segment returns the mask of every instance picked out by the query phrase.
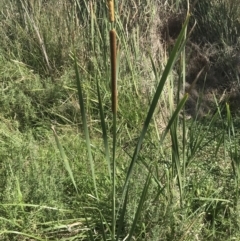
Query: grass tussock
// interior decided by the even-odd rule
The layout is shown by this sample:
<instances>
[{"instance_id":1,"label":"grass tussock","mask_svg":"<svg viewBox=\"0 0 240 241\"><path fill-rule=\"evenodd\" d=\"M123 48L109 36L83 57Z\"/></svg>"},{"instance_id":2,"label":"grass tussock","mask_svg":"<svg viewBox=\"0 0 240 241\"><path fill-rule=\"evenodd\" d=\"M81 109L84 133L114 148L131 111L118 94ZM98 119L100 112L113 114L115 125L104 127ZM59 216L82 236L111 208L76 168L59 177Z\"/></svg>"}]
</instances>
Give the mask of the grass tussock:
<instances>
[{"instance_id":1,"label":"grass tussock","mask_svg":"<svg viewBox=\"0 0 240 241\"><path fill-rule=\"evenodd\" d=\"M239 96L240 44L238 35L240 27L239 17L240 11L238 1L179 1L84 1L3 0L0 4L0 81L1 85L0 116L0 240L151 240L155 241L220 240L239 240L239 181L240 175L239 162L240 158L239 143Z\"/></svg>"}]
</instances>

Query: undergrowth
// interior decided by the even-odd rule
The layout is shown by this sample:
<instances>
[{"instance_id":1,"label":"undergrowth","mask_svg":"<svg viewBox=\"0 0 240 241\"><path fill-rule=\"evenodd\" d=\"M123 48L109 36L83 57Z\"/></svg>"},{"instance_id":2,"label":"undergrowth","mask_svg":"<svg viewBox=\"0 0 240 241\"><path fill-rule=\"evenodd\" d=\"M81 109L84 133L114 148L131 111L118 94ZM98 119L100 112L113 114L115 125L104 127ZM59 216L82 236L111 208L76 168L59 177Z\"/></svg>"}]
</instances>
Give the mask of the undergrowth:
<instances>
[{"instance_id":1,"label":"undergrowth","mask_svg":"<svg viewBox=\"0 0 240 241\"><path fill-rule=\"evenodd\" d=\"M0 81L1 85L0 116L0 240L200 240L236 240L240 239L239 224L239 120L238 116L239 68L239 7L238 1L168 1L115 1L115 23L109 23L108 1L27 1L5 0L1 2L0 27ZM116 31L117 48L118 111L114 114L112 108L109 30Z\"/></svg>"}]
</instances>

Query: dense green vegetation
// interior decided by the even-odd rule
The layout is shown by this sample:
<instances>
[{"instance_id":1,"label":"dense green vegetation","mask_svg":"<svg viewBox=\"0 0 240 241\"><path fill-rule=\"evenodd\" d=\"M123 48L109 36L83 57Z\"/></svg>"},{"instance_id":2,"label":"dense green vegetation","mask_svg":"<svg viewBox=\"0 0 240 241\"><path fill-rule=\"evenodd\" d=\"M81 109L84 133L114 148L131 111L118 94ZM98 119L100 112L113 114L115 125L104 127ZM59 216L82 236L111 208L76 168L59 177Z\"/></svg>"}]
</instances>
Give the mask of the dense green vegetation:
<instances>
[{"instance_id":1,"label":"dense green vegetation","mask_svg":"<svg viewBox=\"0 0 240 241\"><path fill-rule=\"evenodd\" d=\"M240 30L240 6L237 0L202 0L198 1L176 0L115 1L116 23L109 24L107 1L65 0L1 0L0 5L0 81L1 85L0 116L0 240L138 240L163 241L222 240L240 240L240 210L239 189L240 173L239 120ZM109 31L113 26L116 30L118 50L118 113L114 120L111 107Z\"/></svg>"}]
</instances>

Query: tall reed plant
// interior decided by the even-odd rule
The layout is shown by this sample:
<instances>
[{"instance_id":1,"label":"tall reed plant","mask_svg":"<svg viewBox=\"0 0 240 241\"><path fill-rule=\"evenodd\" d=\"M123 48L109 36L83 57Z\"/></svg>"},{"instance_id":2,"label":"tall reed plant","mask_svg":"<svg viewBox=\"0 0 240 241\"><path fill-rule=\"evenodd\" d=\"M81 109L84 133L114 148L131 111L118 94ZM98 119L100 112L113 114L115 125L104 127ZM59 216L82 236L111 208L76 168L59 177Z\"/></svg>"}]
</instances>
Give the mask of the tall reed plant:
<instances>
[{"instance_id":1,"label":"tall reed plant","mask_svg":"<svg viewBox=\"0 0 240 241\"><path fill-rule=\"evenodd\" d=\"M103 141L105 145L105 156L107 160L110 160L110 178L112 182L112 206L111 210L112 214L111 228L108 230L111 234L111 240L119 240L121 235L121 231L125 221L125 215L128 208L128 191L132 174L139 156L143 142L161 95L165 84L171 72L176 61L179 57L183 49L186 42L186 36L185 32L188 24L190 15L188 13L181 32L172 51L168 61L160 79L158 81L158 85L156 91L150 104L149 109L137 142L134 152L131 157L131 161L126 172L126 176L122 191L122 197L117 206L116 181L116 158L117 136L117 83L117 54L116 33L113 28L110 29L110 49L111 77L112 107L113 134L112 141L112 154L109 158L108 143L104 114L101 103L101 98L99 90L99 84L97 80L100 118L101 122L103 137ZM172 137L173 149L173 177L177 177L181 197L182 195L182 185L179 155L177 135L178 116L187 99L187 93L179 102L174 110L167 126L161 137L160 142L162 144L169 131ZM89 162L92 170L92 179L94 184L96 200L99 200L97 184L94 169L94 164L91 153L91 147L87 123L87 119L83 97L82 80L79 73L76 57L75 59L75 67L77 86L82 119L89 158ZM151 165L147 167L147 176L131 226L125 240L132 240L140 216L148 193L148 190L153 178L152 169ZM110 25L112 27L114 26L114 10L113 1L108 1ZM93 240L93 231L89 230L89 234L90 240ZM103 232L102 237L104 241L108 239ZM152 59L152 68L156 69L154 62ZM156 78L158 78L156 71L155 73ZM116 227L118 228L116 232Z\"/></svg>"}]
</instances>

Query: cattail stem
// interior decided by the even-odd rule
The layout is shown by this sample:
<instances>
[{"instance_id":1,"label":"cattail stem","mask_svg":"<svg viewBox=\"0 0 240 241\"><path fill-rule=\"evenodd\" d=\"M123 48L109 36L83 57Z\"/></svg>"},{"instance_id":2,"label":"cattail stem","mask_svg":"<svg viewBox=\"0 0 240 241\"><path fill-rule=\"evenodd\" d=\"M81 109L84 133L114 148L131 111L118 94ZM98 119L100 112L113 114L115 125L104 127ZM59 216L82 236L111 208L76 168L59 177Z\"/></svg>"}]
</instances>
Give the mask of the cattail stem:
<instances>
[{"instance_id":1,"label":"cattail stem","mask_svg":"<svg viewBox=\"0 0 240 241\"><path fill-rule=\"evenodd\" d=\"M116 68L117 70L116 63L116 57L117 53L116 42L116 34L115 30L110 30L110 45L111 63L111 79L112 97L112 111L115 115L117 112L117 75Z\"/></svg>"}]
</instances>

